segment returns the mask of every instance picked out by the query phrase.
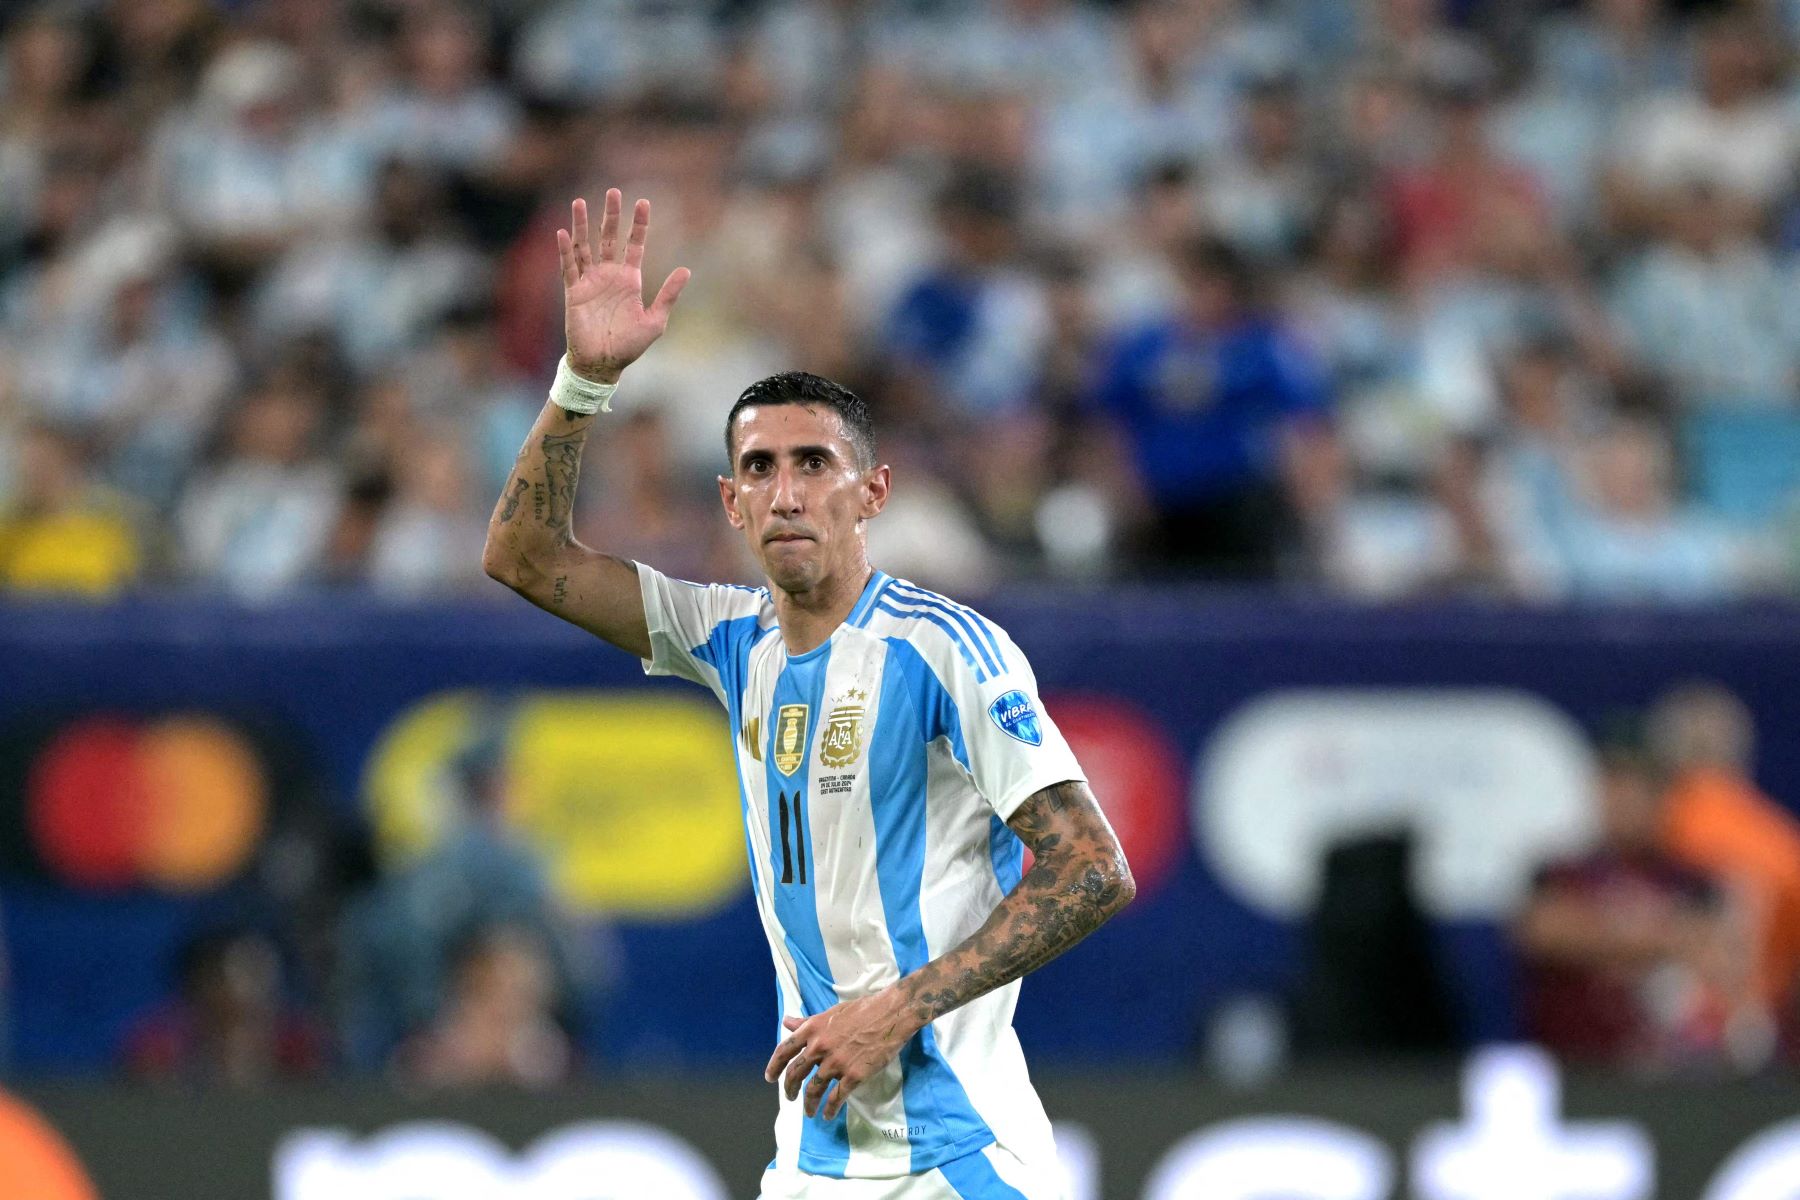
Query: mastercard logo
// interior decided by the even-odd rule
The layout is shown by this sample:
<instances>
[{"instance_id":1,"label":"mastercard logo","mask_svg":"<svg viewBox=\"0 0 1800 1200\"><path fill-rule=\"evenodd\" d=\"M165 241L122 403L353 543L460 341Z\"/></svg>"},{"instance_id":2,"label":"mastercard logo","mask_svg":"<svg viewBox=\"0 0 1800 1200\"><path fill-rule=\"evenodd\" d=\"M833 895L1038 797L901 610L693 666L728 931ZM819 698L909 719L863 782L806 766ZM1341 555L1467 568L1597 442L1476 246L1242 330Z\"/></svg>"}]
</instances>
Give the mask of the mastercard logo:
<instances>
[{"instance_id":1,"label":"mastercard logo","mask_svg":"<svg viewBox=\"0 0 1800 1200\"><path fill-rule=\"evenodd\" d=\"M245 866L261 838L269 815L269 786L260 756L237 731L211 718L178 715L148 722L102 716L84 719L59 731L34 759L25 784L26 821L36 854L60 879L80 887L111 888L146 885L174 891L205 890L230 878Z\"/></svg>"},{"instance_id":2,"label":"mastercard logo","mask_svg":"<svg viewBox=\"0 0 1800 1200\"><path fill-rule=\"evenodd\" d=\"M32 1200L98 1200L98 1193L70 1148L40 1115L16 1099L0 1091L0 1196Z\"/></svg>"}]
</instances>

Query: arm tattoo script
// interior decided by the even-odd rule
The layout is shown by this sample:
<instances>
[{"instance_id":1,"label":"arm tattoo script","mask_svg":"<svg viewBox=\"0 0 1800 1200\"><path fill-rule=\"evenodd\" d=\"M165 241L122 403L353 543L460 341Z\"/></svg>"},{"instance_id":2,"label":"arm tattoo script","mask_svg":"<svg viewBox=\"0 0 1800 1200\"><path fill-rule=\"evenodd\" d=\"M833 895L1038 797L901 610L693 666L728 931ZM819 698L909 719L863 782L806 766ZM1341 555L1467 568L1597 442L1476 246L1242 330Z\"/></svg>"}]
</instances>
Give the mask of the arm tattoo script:
<instances>
[{"instance_id":1,"label":"arm tattoo script","mask_svg":"<svg viewBox=\"0 0 1800 1200\"><path fill-rule=\"evenodd\" d=\"M921 1026L975 998L1036 970L1085 938L1133 898L1136 888L1120 847L1085 784L1069 781L1044 789L1025 802L1008 823L1033 852L1034 864L1011 894L1000 903L979 930L959 946L915 972L901 985L907 987L913 1016Z\"/></svg>"},{"instance_id":2,"label":"arm tattoo script","mask_svg":"<svg viewBox=\"0 0 1800 1200\"><path fill-rule=\"evenodd\" d=\"M567 435L546 435L541 442L545 458L545 470L548 494L546 523L552 530L567 530L571 519L582 448L586 438L586 430Z\"/></svg>"}]
</instances>

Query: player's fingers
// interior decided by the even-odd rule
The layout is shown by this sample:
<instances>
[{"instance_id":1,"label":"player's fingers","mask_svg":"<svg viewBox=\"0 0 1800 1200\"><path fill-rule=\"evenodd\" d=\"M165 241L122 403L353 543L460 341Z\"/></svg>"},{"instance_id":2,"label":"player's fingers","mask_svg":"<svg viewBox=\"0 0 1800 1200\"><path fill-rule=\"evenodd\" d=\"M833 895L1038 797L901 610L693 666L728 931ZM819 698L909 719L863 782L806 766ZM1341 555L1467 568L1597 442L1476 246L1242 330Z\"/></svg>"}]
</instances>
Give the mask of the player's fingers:
<instances>
[{"instance_id":1,"label":"player's fingers","mask_svg":"<svg viewBox=\"0 0 1800 1200\"><path fill-rule=\"evenodd\" d=\"M616 187L607 191L604 201L597 256L599 262L612 262L617 240L622 200L622 194Z\"/></svg>"},{"instance_id":2,"label":"player's fingers","mask_svg":"<svg viewBox=\"0 0 1800 1200\"><path fill-rule=\"evenodd\" d=\"M633 220L625 247L624 260L626 266L639 269L643 260L650 216L650 200L641 198L635 203Z\"/></svg>"},{"instance_id":3,"label":"player's fingers","mask_svg":"<svg viewBox=\"0 0 1800 1200\"><path fill-rule=\"evenodd\" d=\"M570 235L577 277L592 264L592 256L588 212L585 199L578 197L572 201Z\"/></svg>"},{"instance_id":4,"label":"player's fingers","mask_svg":"<svg viewBox=\"0 0 1800 1200\"><path fill-rule=\"evenodd\" d=\"M557 229L557 243L563 281L566 287L575 284L579 280L580 272L576 262L571 235L567 230Z\"/></svg>"},{"instance_id":5,"label":"player's fingers","mask_svg":"<svg viewBox=\"0 0 1800 1200\"><path fill-rule=\"evenodd\" d=\"M804 1023L805 1018L794 1016L788 1016L783 1019L783 1027L791 1031L796 1030Z\"/></svg>"},{"instance_id":6,"label":"player's fingers","mask_svg":"<svg viewBox=\"0 0 1800 1200\"><path fill-rule=\"evenodd\" d=\"M819 1056L809 1053L802 1053L794 1058L787 1068L783 1080L783 1085L786 1096L791 1100L798 1095L808 1073L816 1065Z\"/></svg>"},{"instance_id":7,"label":"player's fingers","mask_svg":"<svg viewBox=\"0 0 1800 1200\"><path fill-rule=\"evenodd\" d=\"M797 1036L785 1040L778 1045L765 1069L765 1080L773 1083L784 1066L805 1048L806 1040L804 1036Z\"/></svg>"},{"instance_id":8,"label":"player's fingers","mask_svg":"<svg viewBox=\"0 0 1800 1200\"><path fill-rule=\"evenodd\" d=\"M838 1079L834 1088L821 1109L821 1115L826 1121L834 1120L845 1105L849 1096L855 1089L860 1081L847 1074Z\"/></svg>"},{"instance_id":9,"label":"player's fingers","mask_svg":"<svg viewBox=\"0 0 1800 1200\"><path fill-rule=\"evenodd\" d=\"M822 1100L834 1077L828 1077L825 1068L821 1067L812 1077L805 1090L804 1109L808 1117L817 1115Z\"/></svg>"},{"instance_id":10,"label":"player's fingers","mask_svg":"<svg viewBox=\"0 0 1800 1200\"><path fill-rule=\"evenodd\" d=\"M650 307L651 314L665 324L674 305L691 276L689 268L681 267L673 271L659 290Z\"/></svg>"}]
</instances>

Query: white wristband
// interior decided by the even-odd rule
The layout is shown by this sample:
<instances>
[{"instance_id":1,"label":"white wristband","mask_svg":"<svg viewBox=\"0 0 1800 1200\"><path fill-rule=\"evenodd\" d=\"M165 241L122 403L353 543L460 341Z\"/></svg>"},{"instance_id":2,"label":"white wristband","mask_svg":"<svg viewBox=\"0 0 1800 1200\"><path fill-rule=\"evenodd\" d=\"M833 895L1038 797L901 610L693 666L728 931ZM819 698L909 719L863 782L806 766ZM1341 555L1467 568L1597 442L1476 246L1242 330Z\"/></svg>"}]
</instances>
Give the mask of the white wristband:
<instances>
[{"instance_id":1,"label":"white wristband","mask_svg":"<svg viewBox=\"0 0 1800 1200\"><path fill-rule=\"evenodd\" d=\"M617 389L617 383L598 383L579 376L570 367L566 353L559 362L555 379L550 390L549 399L568 414L591 415L597 412L610 412L610 400Z\"/></svg>"}]
</instances>

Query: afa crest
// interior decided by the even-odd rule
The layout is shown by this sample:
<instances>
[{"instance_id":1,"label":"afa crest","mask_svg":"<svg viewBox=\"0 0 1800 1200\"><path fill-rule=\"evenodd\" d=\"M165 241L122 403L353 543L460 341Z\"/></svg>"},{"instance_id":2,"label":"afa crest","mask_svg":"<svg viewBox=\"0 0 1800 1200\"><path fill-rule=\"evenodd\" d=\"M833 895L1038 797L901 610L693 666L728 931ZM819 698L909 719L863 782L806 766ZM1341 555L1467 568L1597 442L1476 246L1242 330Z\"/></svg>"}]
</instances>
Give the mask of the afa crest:
<instances>
[{"instance_id":1,"label":"afa crest","mask_svg":"<svg viewBox=\"0 0 1800 1200\"><path fill-rule=\"evenodd\" d=\"M773 763L783 775L792 776L802 763L806 754L808 706L804 704L782 705L778 711L774 736Z\"/></svg>"},{"instance_id":2,"label":"afa crest","mask_svg":"<svg viewBox=\"0 0 1800 1200\"><path fill-rule=\"evenodd\" d=\"M821 738L820 762L828 768L842 768L851 766L861 754L864 746L864 726L866 691L851 690L844 696L843 701L832 708L828 716L826 727Z\"/></svg>"}]
</instances>

